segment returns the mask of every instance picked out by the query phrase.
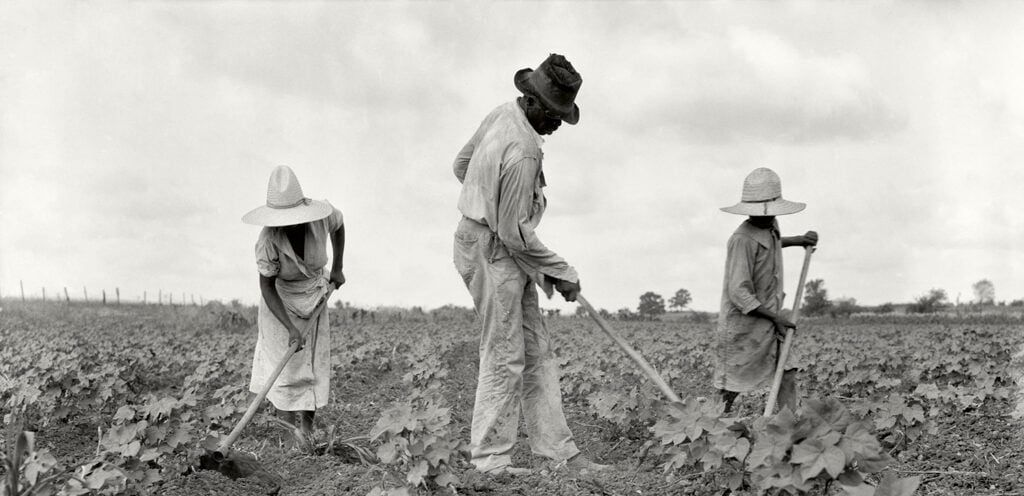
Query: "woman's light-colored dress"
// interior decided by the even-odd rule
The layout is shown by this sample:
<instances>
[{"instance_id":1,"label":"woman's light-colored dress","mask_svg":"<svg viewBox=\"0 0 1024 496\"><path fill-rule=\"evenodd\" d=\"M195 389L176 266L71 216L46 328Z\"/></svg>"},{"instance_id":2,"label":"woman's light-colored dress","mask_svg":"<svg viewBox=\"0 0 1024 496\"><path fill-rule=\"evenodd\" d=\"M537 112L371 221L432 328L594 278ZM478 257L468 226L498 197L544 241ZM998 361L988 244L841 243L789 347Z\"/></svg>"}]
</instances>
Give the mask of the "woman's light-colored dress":
<instances>
[{"instance_id":1,"label":"woman's light-colored dress","mask_svg":"<svg viewBox=\"0 0 1024 496\"><path fill-rule=\"evenodd\" d=\"M255 249L259 274L268 277L276 277L276 288L294 324L302 331L306 326L310 315L327 291L329 272L327 268L330 234L343 225L343 217L340 211L332 207L332 214L323 219L308 223L304 246L305 254L297 255L282 227L264 227L259 236ZM277 409L287 411L312 411L327 405L331 370L330 356L331 340L327 310L319 316L319 321L306 335L306 346L291 358L266 397ZM258 318L259 332L254 354L249 391L259 392L288 350L289 334L286 327L273 315L261 296Z\"/></svg>"}]
</instances>

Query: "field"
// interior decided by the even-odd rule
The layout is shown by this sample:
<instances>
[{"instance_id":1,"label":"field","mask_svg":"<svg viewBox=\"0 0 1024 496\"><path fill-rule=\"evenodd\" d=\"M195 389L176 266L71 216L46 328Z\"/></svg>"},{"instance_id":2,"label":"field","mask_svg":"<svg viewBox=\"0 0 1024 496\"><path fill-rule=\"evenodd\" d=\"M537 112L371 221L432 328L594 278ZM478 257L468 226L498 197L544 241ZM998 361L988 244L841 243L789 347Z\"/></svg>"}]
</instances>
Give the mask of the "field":
<instances>
[{"instance_id":1,"label":"field","mask_svg":"<svg viewBox=\"0 0 1024 496\"><path fill-rule=\"evenodd\" d=\"M9 489L13 447L20 431L34 432L34 449L13 468L23 482L70 494L314 494L639 495L683 494L1024 495L1024 424L1010 415L1016 406L1023 322L1012 318L866 318L810 320L801 325L791 362L801 367L802 409L759 420L765 395L742 395L737 403L742 420L721 420L721 406L710 387L712 322L611 322L615 329L651 362L685 401L670 405L590 320L565 317L548 318L563 368L563 403L577 443L587 457L616 466L615 472L576 472L530 454L522 432L513 457L517 465L536 469L528 476L483 475L468 469L462 454L467 444L478 357L475 324L463 314L383 316L357 321L332 309L333 375L330 405L317 413L318 437L305 445L292 445L290 431L264 409L233 448L256 457L269 476L234 480L200 466L200 457L234 426L251 399L247 387L255 334L250 312L221 307L109 306L6 301L0 316L0 398L5 422L3 489Z\"/></svg>"}]
</instances>

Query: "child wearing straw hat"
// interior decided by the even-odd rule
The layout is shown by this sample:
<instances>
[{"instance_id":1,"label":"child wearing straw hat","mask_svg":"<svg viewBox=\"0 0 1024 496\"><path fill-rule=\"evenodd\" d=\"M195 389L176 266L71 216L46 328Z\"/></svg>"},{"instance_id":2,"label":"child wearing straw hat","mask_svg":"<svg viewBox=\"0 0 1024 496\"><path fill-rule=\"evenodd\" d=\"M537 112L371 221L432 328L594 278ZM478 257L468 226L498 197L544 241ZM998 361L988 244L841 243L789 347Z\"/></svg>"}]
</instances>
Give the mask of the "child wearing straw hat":
<instances>
[{"instance_id":1,"label":"child wearing straw hat","mask_svg":"<svg viewBox=\"0 0 1024 496\"><path fill-rule=\"evenodd\" d=\"M776 366L780 343L789 327L795 329L796 325L781 314L783 298L783 265L781 249L790 246L816 246L818 234L812 230L801 236L781 237L776 216L797 213L805 208L805 204L782 199L780 177L769 168L757 168L745 178L740 203L720 209L729 213L748 216L728 240L722 299L717 327L716 362L712 385L720 391L729 413L738 394L752 391L771 384ZM779 408L786 406L795 412L797 401L795 370L785 370L778 396Z\"/></svg>"},{"instance_id":2,"label":"child wearing straw hat","mask_svg":"<svg viewBox=\"0 0 1024 496\"><path fill-rule=\"evenodd\" d=\"M343 261L345 234L342 213L328 202L306 199L294 171L285 166L273 169L268 186L266 204L247 213L242 219L245 223L262 226L255 248L261 295L258 317L258 337L254 353L250 391L259 392L292 345L298 343L299 349L288 362L266 396L283 420L297 427L307 440L312 433L315 410L327 404L330 374L330 332L327 312L322 313L306 337L301 333L331 284L336 288L344 284ZM328 236L333 250L331 270L326 273Z\"/></svg>"}]
</instances>

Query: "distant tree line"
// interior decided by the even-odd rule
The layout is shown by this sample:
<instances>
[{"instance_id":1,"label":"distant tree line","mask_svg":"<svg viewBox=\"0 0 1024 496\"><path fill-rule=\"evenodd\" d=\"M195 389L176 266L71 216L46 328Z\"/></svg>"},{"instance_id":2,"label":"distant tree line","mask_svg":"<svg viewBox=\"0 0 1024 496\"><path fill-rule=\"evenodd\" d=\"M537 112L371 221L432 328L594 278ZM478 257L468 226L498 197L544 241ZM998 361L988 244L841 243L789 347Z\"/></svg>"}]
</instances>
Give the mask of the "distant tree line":
<instances>
[{"instance_id":1,"label":"distant tree line","mask_svg":"<svg viewBox=\"0 0 1024 496\"><path fill-rule=\"evenodd\" d=\"M687 289L683 288L676 291L674 295L666 301L663 296L653 291L647 291L640 296L638 305L635 311L627 307L621 308L613 314L604 309L600 309L599 313L602 317L628 321L656 320L669 309L677 311L685 310L692 300L692 295ZM579 306L574 314L578 317L586 317L586 310Z\"/></svg>"},{"instance_id":2,"label":"distant tree line","mask_svg":"<svg viewBox=\"0 0 1024 496\"><path fill-rule=\"evenodd\" d=\"M802 309L803 315L812 316L828 315L834 318L847 317L855 313L866 313L885 314L894 312L897 306L891 302L872 307L859 306L854 298L838 298L830 301L823 279L813 279L805 284L805 294ZM946 290L939 288L932 288L909 304L905 305L905 312L913 314L929 314L947 310L951 307ZM975 310L991 306L1006 306L1005 302L995 303L995 285L985 278L972 285L976 297L966 308ZM1024 307L1024 300L1014 300L1009 303L1009 307ZM954 307L959 310L959 300Z\"/></svg>"}]
</instances>

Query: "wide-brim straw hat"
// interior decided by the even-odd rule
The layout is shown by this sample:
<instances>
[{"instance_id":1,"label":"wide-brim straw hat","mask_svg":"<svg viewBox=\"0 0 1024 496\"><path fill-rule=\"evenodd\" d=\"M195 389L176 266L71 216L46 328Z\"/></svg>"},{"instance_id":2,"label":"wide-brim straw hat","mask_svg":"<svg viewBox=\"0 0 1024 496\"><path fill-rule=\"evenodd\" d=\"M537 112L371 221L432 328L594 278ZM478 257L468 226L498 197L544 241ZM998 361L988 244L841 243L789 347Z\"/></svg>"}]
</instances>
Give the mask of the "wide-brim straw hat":
<instances>
[{"instance_id":1,"label":"wide-brim straw hat","mask_svg":"<svg viewBox=\"0 0 1024 496\"><path fill-rule=\"evenodd\" d=\"M734 214L750 216L776 216L796 213L801 211L806 207L805 203L789 201L782 198L781 181L778 175L769 168L758 168L753 171L745 178L740 202L734 205L720 208L722 211Z\"/></svg>"},{"instance_id":2,"label":"wide-brim straw hat","mask_svg":"<svg viewBox=\"0 0 1024 496\"><path fill-rule=\"evenodd\" d=\"M278 166L272 172L268 184L266 204L254 209L243 216L242 221L249 224L274 227L301 224L322 219L330 215L333 209L329 204L323 201L313 200L305 197L297 178L293 171L288 166Z\"/></svg>"},{"instance_id":3,"label":"wide-brim straw hat","mask_svg":"<svg viewBox=\"0 0 1024 496\"><path fill-rule=\"evenodd\" d=\"M569 61L559 54L551 54L534 70L528 67L517 71L514 76L514 85L521 92L537 96L542 102L546 108L559 115L562 120L570 125L574 125L578 122L580 113L579 108L574 102L582 82L582 78Z\"/></svg>"}]
</instances>

